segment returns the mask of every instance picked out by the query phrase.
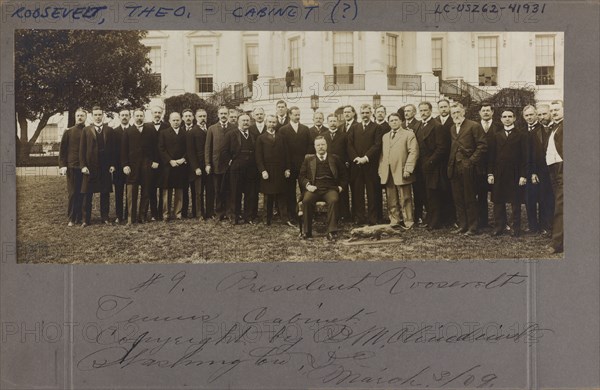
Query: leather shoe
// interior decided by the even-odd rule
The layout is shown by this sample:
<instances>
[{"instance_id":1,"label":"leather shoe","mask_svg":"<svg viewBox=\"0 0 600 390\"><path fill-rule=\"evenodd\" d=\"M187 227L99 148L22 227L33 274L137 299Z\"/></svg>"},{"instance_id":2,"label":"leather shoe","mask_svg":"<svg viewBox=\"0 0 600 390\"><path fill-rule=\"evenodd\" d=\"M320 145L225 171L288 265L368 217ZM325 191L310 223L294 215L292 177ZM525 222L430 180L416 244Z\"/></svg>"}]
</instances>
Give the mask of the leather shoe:
<instances>
[{"instance_id":1,"label":"leather shoe","mask_svg":"<svg viewBox=\"0 0 600 390\"><path fill-rule=\"evenodd\" d=\"M463 234L468 231L467 230L467 229L462 228L458 228L452 231L453 234Z\"/></svg>"},{"instance_id":2,"label":"leather shoe","mask_svg":"<svg viewBox=\"0 0 600 390\"><path fill-rule=\"evenodd\" d=\"M463 236L476 236L478 233L475 231L469 230L464 233L463 232Z\"/></svg>"},{"instance_id":3,"label":"leather shoe","mask_svg":"<svg viewBox=\"0 0 600 390\"><path fill-rule=\"evenodd\" d=\"M295 228L298 226L292 221L288 220L286 223L289 227Z\"/></svg>"},{"instance_id":4,"label":"leather shoe","mask_svg":"<svg viewBox=\"0 0 600 390\"><path fill-rule=\"evenodd\" d=\"M490 236L495 237L499 236L503 234L503 231L493 231L491 234L490 232Z\"/></svg>"},{"instance_id":5,"label":"leather shoe","mask_svg":"<svg viewBox=\"0 0 600 390\"><path fill-rule=\"evenodd\" d=\"M301 238L304 240L312 239L312 234L303 234L302 233Z\"/></svg>"},{"instance_id":6,"label":"leather shoe","mask_svg":"<svg viewBox=\"0 0 600 390\"><path fill-rule=\"evenodd\" d=\"M88 226L88 224L84 222L85 223L82 223L81 227L84 228Z\"/></svg>"},{"instance_id":7,"label":"leather shoe","mask_svg":"<svg viewBox=\"0 0 600 390\"><path fill-rule=\"evenodd\" d=\"M334 241L336 240L336 236L332 233L327 233L326 237L328 241Z\"/></svg>"},{"instance_id":8,"label":"leather shoe","mask_svg":"<svg viewBox=\"0 0 600 390\"><path fill-rule=\"evenodd\" d=\"M70 221L68 223L68 227L70 227L74 226L74 223Z\"/></svg>"}]
</instances>

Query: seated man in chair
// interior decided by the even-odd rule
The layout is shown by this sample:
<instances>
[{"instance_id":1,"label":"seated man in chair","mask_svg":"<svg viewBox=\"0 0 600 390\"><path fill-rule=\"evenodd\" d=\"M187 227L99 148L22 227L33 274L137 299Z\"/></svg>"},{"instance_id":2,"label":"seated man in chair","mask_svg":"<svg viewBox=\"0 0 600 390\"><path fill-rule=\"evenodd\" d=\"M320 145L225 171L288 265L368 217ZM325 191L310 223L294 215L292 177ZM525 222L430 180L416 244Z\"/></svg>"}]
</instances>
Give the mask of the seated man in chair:
<instances>
[{"instance_id":1,"label":"seated man in chair","mask_svg":"<svg viewBox=\"0 0 600 390\"><path fill-rule=\"evenodd\" d=\"M302 204L304 232L302 238L307 239L312 237L312 221L316 201L325 201L327 204L327 240L334 240L337 230L339 193L347 186L347 177L345 165L337 155L327 153L327 142L323 136L317 136L314 141L316 155L307 155L303 161L299 175L299 179L305 191L303 197Z\"/></svg>"}]
</instances>

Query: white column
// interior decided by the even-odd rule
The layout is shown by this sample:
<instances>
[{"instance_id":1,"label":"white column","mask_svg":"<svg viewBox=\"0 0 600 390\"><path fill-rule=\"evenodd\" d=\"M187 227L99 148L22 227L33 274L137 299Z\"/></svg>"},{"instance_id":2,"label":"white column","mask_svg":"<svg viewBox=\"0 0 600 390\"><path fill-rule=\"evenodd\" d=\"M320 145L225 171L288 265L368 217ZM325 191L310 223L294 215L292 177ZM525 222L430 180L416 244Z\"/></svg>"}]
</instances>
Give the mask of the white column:
<instances>
[{"instance_id":1,"label":"white column","mask_svg":"<svg viewBox=\"0 0 600 390\"><path fill-rule=\"evenodd\" d=\"M437 77L433 75L432 68L432 41L431 32L417 32L415 38L416 47L415 48L416 53L415 60L416 60L415 67L416 73L421 76L421 99L426 100L436 100L439 96L439 81Z\"/></svg>"},{"instance_id":2,"label":"white column","mask_svg":"<svg viewBox=\"0 0 600 390\"><path fill-rule=\"evenodd\" d=\"M385 33L381 32L365 32L363 36L365 59L365 92L372 95L377 92L381 94L387 91L387 74L386 70L387 64L387 57L385 49Z\"/></svg>"},{"instance_id":3,"label":"white column","mask_svg":"<svg viewBox=\"0 0 600 390\"><path fill-rule=\"evenodd\" d=\"M324 32L316 31L307 31L301 39L301 56L302 88L302 97L310 97L313 92L323 97L324 85L323 43L324 39Z\"/></svg>"},{"instance_id":4,"label":"white column","mask_svg":"<svg viewBox=\"0 0 600 390\"><path fill-rule=\"evenodd\" d=\"M428 74L432 73L432 53L431 36L431 32L416 32L416 48L415 65L416 73L421 75Z\"/></svg>"},{"instance_id":5,"label":"white column","mask_svg":"<svg viewBox=\"0 0 600 390\"><path fill-rule=\"evenodd\" d=\"M443 79L464 79L464 70L462 64L462 56L470 52L470 39L463 39L461 44L461 36L471 33L453 32L448 32L447 49L447 56L448 62L446 67L447 71Z\"/></svg>"},{"instance_id":6,"label":"white column","mask_svg":"<svg viewBox=\"0 0 600 390\"><path fill-rule=\"evenodd\" d=\"M259 55L258 57L259 67L259 72L258 77L253 86L253 99L256 100L268 99L269 95L269 80L274 77L272 63L273 60L272 55L272 44L271 40L273 32L268 31L259 31L258 51Z\"/></svg>"}]
</instances>

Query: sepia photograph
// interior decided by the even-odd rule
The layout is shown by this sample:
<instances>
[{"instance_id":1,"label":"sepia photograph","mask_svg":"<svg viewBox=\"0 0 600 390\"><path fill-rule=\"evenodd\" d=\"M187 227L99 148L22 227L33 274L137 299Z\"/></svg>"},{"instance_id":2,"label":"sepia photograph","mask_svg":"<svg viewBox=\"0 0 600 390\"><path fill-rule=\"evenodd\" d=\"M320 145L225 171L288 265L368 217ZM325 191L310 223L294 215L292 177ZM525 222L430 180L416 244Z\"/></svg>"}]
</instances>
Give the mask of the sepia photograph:
<instances>
[{"instance_id":1,"label":"sepia photograph","mask_svg":"<svg viewBox=\"0 0 600 390\"><path fill-rule=\"evenodd\" d=\"M564 32L320 31L51 30L15 29L15 88L17 187L17 263L79 264L297 262L401 260L443 261L563 258L563 154Z\"/></svg>"}]
</instances>

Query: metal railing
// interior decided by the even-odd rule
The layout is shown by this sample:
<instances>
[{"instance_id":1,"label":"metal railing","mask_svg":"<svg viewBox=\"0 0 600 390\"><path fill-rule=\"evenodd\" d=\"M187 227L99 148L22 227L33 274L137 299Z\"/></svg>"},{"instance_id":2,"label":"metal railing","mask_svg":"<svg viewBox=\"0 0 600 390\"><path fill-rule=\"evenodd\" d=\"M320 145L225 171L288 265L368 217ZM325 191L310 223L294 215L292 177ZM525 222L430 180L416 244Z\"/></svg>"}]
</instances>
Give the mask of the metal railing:
<instances>
[{"instance_id":1,"label":"metal railing","mask_svg":"<svg viewBox=\"0 0 600 390\"><path fill-rule=\"evenodd\" d=\"M463 80L457 79L459 80L440 80L440 93L453 97L452 96L459 98L470 97L473 101L480 102L488 99L492 97L493 95L480 88L468 83Z\"/></svg>"},{"instance_id":2,"label":"metal railing","mask_svg":"<svg viewBox=\"0 0 600 390\"><path fill-rule=\"evenodd\" d=\"M277 94L288 93L285 78L274 78L269 80L269 94ZM301 77L296 77L294 80L294 85L290 87L290 92L302 92L302 82Z\"/></svg>"},{"instance_id":3,"label":"metal railing","mask_svg":"<svg viewBox=\"0 0 600 390\"><path fill-rule=\"evenodd\" d=\"M229 104L234 105L238 105L242 103L246 100L252 97L251 84L239 83L233 83L224 87L224 88L205 99L212 104L216 105Z\"/></svg>"},{"instance_id":4,"label":"metal railing","mask_svg":"<svg viewBox=\"0 0 600 390\"><path fill-rule=\"evenodd\" d=\"M388 90L420 91L422 90L422 80L420 75L389 74L388 73L387 78Z\"/></svg>"},{"instance_id":5,"label":"metal railing","mask_svg":"<svg viewBox=\"0 0 600 390\"><path fill-rule=\"evenodd\" d=\"M333 75L325 75L325 89L327 90L329 86L334 85L337 90L365 90L365 74L335 74ZM329 90L333 89L330 86Z\"/></svg>"}]
</instances>

